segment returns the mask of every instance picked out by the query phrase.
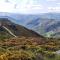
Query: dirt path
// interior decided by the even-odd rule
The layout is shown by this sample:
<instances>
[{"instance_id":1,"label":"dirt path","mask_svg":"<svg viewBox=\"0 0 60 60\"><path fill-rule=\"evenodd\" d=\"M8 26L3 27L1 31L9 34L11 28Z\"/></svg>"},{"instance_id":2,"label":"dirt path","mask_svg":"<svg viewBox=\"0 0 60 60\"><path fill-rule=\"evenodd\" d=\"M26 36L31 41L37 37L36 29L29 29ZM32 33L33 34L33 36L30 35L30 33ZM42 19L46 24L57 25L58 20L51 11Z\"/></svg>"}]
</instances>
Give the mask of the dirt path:
<instances>
[{"instance_id":1,"label":"dirt path","mask_svg":"<svg viewBox=\"0 0 60 60\"><path fill-rule=\"evenodd\" d=\"M4 26L2 27L9 32L12 36L17 37L16 35L12 33L9 29Z\"/></svg>"}]
</instances>

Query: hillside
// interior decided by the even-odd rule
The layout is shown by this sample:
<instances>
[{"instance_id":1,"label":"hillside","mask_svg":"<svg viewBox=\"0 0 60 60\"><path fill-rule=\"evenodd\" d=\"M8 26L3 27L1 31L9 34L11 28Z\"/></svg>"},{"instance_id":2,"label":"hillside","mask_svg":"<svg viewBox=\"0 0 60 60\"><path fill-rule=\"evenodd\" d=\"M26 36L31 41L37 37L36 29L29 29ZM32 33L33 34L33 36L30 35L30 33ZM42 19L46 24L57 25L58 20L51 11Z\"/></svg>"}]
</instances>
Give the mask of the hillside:
<instances>
[{"instance_id":1,"label":"hillside","mask_svg":"<svg viewBox=\"0 0 60 60\"><path fill-rule=\"evenodd\" d=\"M25 36L20 37L14 38L16 37L13 38L1 40L0 38L0 60L60 60L60 51L59 53L60 47L60 40L56 39L41 39L41 37L23 37Z\"/></svg>"},{"instance_id":2,"label":"hillside","mask_svg":"<svg viewBox=\"0 0 60 60\"><path fill-rule=\"evenodd\" d=\"M9 37L7 38L12 37L22 36L31 37L40 37L40 35L35 32L24 27L20 25L14 23L9 20L7 19L9 18L0 18L0 37L3 38L4 37L5 38ZM41 37L42 37L42 36L41 35Z\"/></svg>"},{"instance_id":3,"label":"hillside","mask_svg":"<svg viewBox=\"0 0 60 60\"><path fill-rule=\"evenodd\" d=\"M34 20L33 18L33 21L29 21L29 24L28 22L26 27L25 27L21 25L19 25L13 22L7 17L3 18L0 18L0 60L60 60L60 39L46 38L40 35L41 33L45 33L49 34L52 32L49 32L49 31L53 30L58 31L54 29L56 29L59 28L60 24L60 22L55 20L44 18L45 19L41 18L38 18ZM53 36L55 34L55 35L59 34L59 30L57 33L54 33L53 32ZM28 28L29 26L29 30ZM47 33L48 31L49 33ZM46 36L45 34L44 36ZM33 30L35 31L32 31Z\"/></svg>"}]
</instances>

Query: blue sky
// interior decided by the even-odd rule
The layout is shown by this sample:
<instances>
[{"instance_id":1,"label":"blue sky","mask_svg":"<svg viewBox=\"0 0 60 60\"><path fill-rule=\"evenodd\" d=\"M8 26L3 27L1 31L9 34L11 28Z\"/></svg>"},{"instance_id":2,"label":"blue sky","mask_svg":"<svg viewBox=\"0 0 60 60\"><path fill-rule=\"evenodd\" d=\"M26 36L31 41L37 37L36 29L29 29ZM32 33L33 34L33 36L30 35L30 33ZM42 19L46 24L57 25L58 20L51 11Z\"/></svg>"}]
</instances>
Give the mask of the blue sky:
<instances>
[{"instance_id":1,"label":"blue sky","mask_svg":"<svg viewBox=\"0 0 60 60\"><path fill-rule=\"evenodd\" d=\"M37 14L41 13L54 12L60 12L60 0L0 0L0 12L11 12L15 13L28 14Z\"/></svg>"}]
</instances>

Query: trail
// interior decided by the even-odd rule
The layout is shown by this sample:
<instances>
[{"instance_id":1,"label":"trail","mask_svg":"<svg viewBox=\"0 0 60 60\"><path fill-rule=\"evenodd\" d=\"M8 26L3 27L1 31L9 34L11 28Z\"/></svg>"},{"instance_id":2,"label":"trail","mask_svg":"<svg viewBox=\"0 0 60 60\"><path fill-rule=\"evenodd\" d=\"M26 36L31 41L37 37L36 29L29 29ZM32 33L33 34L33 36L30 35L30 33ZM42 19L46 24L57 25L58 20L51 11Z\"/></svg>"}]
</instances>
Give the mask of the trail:
<instances>
[{"instance_id":1,"label":"trail","mask_svg":"<svg viewBox=\"0 0 60 60\"><path fill-rule=\"evenodd\" d=\"M7 27L3 26L2 27L9 32L12 36L17 37L17 36L10 31Z\"/></svg>"}]
</instances>

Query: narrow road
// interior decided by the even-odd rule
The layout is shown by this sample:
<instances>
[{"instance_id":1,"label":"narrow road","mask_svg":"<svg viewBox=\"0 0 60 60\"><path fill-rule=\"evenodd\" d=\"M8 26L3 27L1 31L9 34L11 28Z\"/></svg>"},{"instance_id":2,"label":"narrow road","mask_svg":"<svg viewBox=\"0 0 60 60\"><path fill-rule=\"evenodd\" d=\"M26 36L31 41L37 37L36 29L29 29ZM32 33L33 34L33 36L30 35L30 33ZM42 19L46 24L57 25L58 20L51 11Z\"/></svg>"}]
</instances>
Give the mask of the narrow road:
<instances>
[{"instance_id":1,"label":"narrow road","mask_svg":"<svg viewBox=\"0 0 60 60\"><path fill-rule=\"evenodd\" d=\"M12 33L9 29L4 26L2 27L9 32L12 36L17 37L16 35Z\"/></svg>"}]
</instances>

